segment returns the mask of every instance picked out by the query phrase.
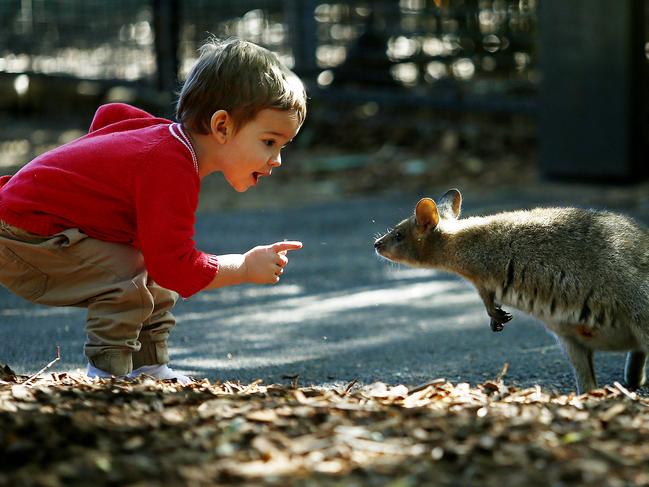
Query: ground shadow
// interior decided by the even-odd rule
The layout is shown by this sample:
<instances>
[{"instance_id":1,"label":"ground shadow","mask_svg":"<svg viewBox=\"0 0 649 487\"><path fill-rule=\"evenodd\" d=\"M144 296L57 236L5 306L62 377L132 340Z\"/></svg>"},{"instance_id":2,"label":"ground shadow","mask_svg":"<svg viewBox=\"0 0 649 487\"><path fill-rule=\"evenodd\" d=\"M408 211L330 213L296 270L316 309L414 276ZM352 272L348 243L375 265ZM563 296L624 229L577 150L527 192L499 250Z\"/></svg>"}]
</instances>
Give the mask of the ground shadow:
<instances>
[{"instance_id":1,"label":"ground shadow","mask_svg":"<svg viewBox=\"0 0 649 487\"><path fill-rule=\"evenodd\" d=\"M252 210L200 214L197 223L198 246L214 253L240 252L257 244L286 239L303 240L305 249L289 254L290 263L280 284L273 286L241 286L203 293L176 304L178 323L170 342L173 366L199 377L224 380L286 382L299 375L300 384L343 384L352 381L415 384L438 377L475 384L497 376L506 361L509 366L506 380L522 386L537 384L563 391L574 388L572 374L559 346L540 323L514 310L515 318L501 334L491 332L485 312L474 288L460 278L439 272L395 266L377 258L372 249L373 237L411 212L415 197L364 198L292 209ZM83 367L85 363L82 353L84 310L47 308L31 305L1 289L0 334L3 343L0 358L20 372L35 371L51 360L56 345L62 345L61 370ZM622 379L623 354L599 353L595 359L600 384Z\"/></svg>"}]
</instances>

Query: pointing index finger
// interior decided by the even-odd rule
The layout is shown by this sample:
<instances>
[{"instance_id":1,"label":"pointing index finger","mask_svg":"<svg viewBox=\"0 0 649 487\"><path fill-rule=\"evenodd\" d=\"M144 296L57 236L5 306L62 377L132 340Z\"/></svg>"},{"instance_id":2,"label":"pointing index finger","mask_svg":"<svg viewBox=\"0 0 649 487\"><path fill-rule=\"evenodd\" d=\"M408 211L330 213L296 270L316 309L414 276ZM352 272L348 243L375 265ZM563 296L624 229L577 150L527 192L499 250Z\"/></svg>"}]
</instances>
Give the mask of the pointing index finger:
<instances>
[{"instance_id":1,"label":"pointing index finger","mask_svg":"<svg viewBox=\"0 0 649 487\"><path fill-rule=\"evenodd\" d=\"M272 245L273 251L280 253L280 252L285 253L290 250L297 250L302 248L303 246L302 242L298 241L284 241L282 242L277 242Z\"/></svg>"}]
</instances>

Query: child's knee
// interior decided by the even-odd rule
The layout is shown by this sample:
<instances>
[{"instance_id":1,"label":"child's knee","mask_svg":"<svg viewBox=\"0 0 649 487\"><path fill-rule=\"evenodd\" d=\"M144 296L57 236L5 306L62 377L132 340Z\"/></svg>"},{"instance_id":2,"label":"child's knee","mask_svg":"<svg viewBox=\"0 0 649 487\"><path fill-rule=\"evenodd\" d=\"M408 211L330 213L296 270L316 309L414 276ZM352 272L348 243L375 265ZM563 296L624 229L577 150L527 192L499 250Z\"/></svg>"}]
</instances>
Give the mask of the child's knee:
<instances>
[{"instance_id":1,"label":"child's knee","mask_svg":"<svg viewBox=\"0 0 649 487\"><path fill-rule=\"evenodd\" d=\"M131 281L135 288L138 297L140 301L140 307L141 316L138 323L145 323L152 315L156 307L156 298L146 285L147 277L145 272Z\"/></svg>"}]
</instances>

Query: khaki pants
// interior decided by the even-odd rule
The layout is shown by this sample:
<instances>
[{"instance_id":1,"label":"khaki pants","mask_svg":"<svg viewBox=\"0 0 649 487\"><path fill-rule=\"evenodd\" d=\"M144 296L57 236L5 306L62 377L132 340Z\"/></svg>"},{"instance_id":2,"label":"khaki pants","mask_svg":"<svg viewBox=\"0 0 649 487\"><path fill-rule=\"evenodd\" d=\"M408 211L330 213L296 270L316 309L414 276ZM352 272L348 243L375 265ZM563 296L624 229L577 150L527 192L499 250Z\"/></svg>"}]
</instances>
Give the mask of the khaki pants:
<instances>
[{"instance_id":1,"label":"khaki pants","mask_svg":"<svg viewBox=\"0 0 649 487\"><path fill-rule=\"evenodd\" d=\"M27 300L44 305L87 307L85 355L95 367L115 375L124 375L143 365L163 364L168 362L167 340L176 320L170 311L178 297L176 293L156 285L148 276L141 253L130 246L106 242L91 238L76 229L70 229L49 237L42 237L7 224L0 220L0 284Z\"/></svg>"}]
</instances>

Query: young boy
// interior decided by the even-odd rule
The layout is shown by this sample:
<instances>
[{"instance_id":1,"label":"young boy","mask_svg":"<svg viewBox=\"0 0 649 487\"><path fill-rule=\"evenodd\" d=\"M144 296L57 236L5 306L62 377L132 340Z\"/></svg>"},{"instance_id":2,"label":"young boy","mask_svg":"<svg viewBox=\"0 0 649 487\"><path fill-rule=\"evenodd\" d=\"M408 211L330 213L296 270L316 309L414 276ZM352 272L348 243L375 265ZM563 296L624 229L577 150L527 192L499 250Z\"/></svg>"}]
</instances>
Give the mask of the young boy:
<instances>
[{"instance_id":1,"label":"young boy","mask_svg":"<svg viewBox=\"0 0 649 487\"><path fill-rule=\"evenodd\" d=\"M179 295L186 298L204 290L243 283L277 283L287 262L286 251L302 248L301 242L279 242L254 248L243 254L213 256L195 249L193 234L201 178L218 171L237 192L244 192L281 165L280 150L296 136L306 115L306 95L301 81L270 52L252 43L233 38L223 41L212 39L205 44L180 93L176 114L179 123L156 117L126 104L108 104L98 108L87 135L35 158L13 176L0 177L0 283L23 298L45 305L87 307L85 354L88 359L87 375L93 377L148 375L188 383L190 379L168 367L167 339L176 321L171 311Z\"/></svg>"}]
</instances>

